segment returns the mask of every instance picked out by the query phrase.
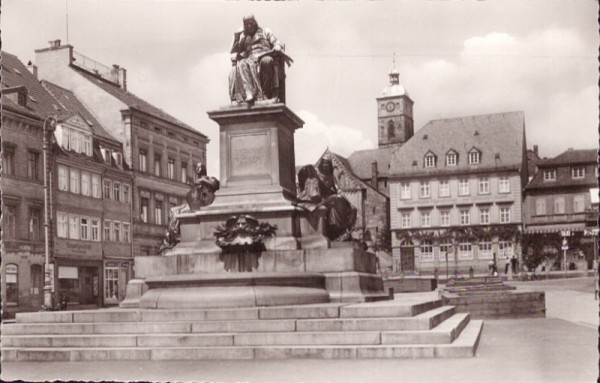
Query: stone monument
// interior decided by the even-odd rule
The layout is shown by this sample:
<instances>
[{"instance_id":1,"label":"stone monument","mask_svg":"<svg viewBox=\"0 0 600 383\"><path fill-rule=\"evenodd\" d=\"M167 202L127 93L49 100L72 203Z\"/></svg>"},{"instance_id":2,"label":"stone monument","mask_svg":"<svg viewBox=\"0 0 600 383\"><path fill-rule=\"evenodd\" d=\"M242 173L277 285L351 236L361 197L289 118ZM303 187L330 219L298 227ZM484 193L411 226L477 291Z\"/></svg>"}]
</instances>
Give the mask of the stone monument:
<instances>
[{"instance_id":1,"label":"stone monument","mask_svg":"<svg viewBox=\"0 0 600 383\"><path fill-rule=\"evenodd\" d=\"M353 223L351 206L335 188L328 188L326 179L322 177L321 196L298 198L296 183L294 133L305 124L285 103L285 83L284 66L292 61L283 51L283 46L270 31L260 28L253 17L245 17L243 30L235 33L232 51L232 72L230 76L230 93L232 104L208 112L208 116L220 126L220 179L206 185L216 185L211 203L174 209L171 223L176 240L169 242L160 256L135 257L135 279L128 284L127 296L120 307L177 308L245 307L334 302L358 302L387 299L381 277L376 274L376 257L352 241L340 241L335 239L347 239L341 221ZM308 170L300 177L305 185ZM263 66L275 66L267 70Z\"/></svg>"}]
</instances>

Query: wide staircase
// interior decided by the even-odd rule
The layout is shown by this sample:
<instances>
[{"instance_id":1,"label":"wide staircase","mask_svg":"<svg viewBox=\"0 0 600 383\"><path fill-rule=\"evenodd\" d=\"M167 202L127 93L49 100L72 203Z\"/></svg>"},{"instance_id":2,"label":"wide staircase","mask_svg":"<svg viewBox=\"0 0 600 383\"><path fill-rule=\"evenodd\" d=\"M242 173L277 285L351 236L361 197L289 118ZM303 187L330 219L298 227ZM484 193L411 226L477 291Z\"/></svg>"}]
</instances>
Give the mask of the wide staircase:
<instances>
[{"instance_id":1,"label":"wide staircase","mask_svg":"<svg viewBox=\"0 0 600 383\"><path fill-rule=\"evenodd\" d=\"M267 359L309 358L314 359L425 358L474 357L483 327L482 320L471 320L469 313L456 313L454 306L443 306L440 299L417 300L413 299L354 304L340 303L229 309L179 310L109 309L87 311L19 313L14 324L3 324L1 329L2 361L81 361L114 360L174 360Z\"/></svg>"}]
</instances>

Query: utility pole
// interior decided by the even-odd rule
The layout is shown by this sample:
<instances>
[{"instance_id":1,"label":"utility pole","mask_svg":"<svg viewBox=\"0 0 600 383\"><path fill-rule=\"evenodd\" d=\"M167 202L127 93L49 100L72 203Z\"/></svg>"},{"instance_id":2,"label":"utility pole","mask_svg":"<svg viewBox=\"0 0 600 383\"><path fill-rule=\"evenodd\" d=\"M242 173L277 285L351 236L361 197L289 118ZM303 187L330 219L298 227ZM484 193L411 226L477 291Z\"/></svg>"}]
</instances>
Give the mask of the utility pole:
<instances>
[{"instance_id":1,"label":"utility pole","mask_svg":"<svg viewBox=\"0 0 600 383\"><path fill-rule=\"evenodd\" d=\"M43 156L44 178L44 210L45 252L45 274L43 292L44 290L44 304L43 308L50 311L53 307L52 303L51 280L52 277L50 267L49 234L49 195L50 191L49 187L48 166L48 160L49 144L48 135L53 133L56 121L56 119L52 116L48 116L43 123Z\"/></svg>"}]
</instances>

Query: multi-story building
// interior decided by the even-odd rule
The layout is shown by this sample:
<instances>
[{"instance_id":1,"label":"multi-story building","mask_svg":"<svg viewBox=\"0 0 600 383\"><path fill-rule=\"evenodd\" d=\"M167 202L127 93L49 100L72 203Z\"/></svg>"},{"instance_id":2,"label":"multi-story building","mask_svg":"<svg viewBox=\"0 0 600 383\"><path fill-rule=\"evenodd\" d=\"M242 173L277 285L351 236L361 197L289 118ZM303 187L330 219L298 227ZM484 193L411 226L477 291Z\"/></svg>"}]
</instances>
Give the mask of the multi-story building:
<instances>
[{"instance_id":1,"label":"multi-story building","mask_svg":"<svg viewBox=\"0 0 600 383\"><path fill-rule=\"evenodd\" d=\"M524 117L522 112L510 112L430 121L407 142L395 151L390 170L390 211L394 270L403 272L442 273L448 268L450 273L467 273L471 267L475 273L487 271L489 263L514 254L520 254L519 240L521 225L522 187L528 182Z\"/></svg>"},{"instance_id":2,"label":"multi-story building","mask_svg":"<svg viewBox=\"0 0 600 383\"><path fill-rule=\"evenodd\" d=\"M43 302L44 266L45 262L44 229L43 149L42 144L43 125L46 118L56 113L54 105L58 106L51 96L39 83L35 77L17 57L7 52L2 52L1 72L2 78L2 175L0 183L2 190L2 254L1 297L4 316L11 316L18 311L40 310Z\"/></svg>"},{"instance_id":3,"label":"multi-story building","mask_svg":"<svg viewBox=\"0 0 600 383\"><path fill-rule=\"evenodd\" d=\"M56 141L51 169L53 189L52 204L53 227L52 246L56 272L58 296L67 296L70 305L76 306L117 304L125 296L125 287L132 274L132 172L123 160L122 144L114 139L70 91L43 80L42 84L56 100L62 110L58 118L54 135Z\"/></svg>"},{"instance_id":4,"label":"multi-story building","mask_svg":"<svg viewBox=\"0 0 600 383\"><path fill-rule=\"evenodd\" d=\"M524 213L525 234L524 239L524 252L529 256L537 255L552 261L549 266L557 269L563 267L563 257L562 242L566 237L568 247L567 254L568 262L591 268L596 251L594 245L597 241L598 195L597 166L598 154L596 149L582 150L569 149L556 157L538 161L537 166L538 170L525 188Z\"/></svg>"},{"instance_id":5,"label":"multi-story building","mask_svg":"<svg viewBox=\"0 0 600 383\"><path fill-rule=\"evenodd\" d=\"M109 67L76 52L71 45L60 45L60 39L52 42L49 48L36 50L36 62L40 79L46 80L71 91L87 107L109 134L117 139L123 146L123 162L132 169L134 177L132 194L133 212L132 232L134 256L156 254L163 238L170 208L181 203L189 189L187 183L194 173L194 163L206 161L206 145L209 139L203 134L142 99L127 91L126 70L116 65Z\"/></svg>"}]
</instances>

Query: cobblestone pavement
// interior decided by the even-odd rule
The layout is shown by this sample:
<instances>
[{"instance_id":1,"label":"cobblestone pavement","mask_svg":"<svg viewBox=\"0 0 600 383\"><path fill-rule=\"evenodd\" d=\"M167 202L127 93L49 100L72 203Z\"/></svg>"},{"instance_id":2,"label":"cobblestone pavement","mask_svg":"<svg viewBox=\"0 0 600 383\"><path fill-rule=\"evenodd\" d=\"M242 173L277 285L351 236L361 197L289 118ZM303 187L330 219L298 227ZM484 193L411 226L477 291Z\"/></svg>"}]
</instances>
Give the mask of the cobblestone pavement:
<instances>
[{"instance_id":1,"label":"cobblestone pavement","mask_svg":"<svg viewBox=\"0 0 600 383\"><path fill-rule=\"evenodd\" d=\"M342 383L361 382L490 382L592 382L598 378L598 306L598 301L593 300L593 278L580 278L571 280L558 280L534 282L513 282L520 288L546 291L547 319L486 320L477 356L471 359L411 360L295 360L273 361L235 361L101 362L2 363L2 380L22 379L28 381L55 380L105 380L128 381L132 380L218 382L276 382L281 383L338 382ZM397 295L396 299L402 299L403 295Z\"/></svg>"}]
</instances>

